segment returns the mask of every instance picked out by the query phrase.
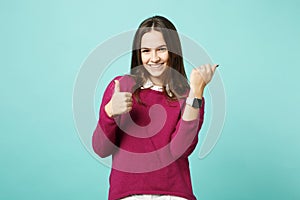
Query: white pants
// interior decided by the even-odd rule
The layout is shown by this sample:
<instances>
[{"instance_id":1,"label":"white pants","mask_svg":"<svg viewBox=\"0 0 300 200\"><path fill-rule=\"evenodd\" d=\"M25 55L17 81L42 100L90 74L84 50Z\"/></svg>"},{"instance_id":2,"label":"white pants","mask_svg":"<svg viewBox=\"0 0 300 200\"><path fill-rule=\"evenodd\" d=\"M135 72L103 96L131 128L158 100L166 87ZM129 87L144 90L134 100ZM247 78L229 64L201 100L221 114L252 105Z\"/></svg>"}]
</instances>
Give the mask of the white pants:
<instances>
[{"instance_id":1,"label":"white pants","mask_svg":"<svg viewBox=\"0 0 300 200\"><path fill-rule=\"evenodd\" d=\"M187 199L180 197L168 195L134 195L120 199L121 200L187 200Z\"/></svg>"}]
</instances>

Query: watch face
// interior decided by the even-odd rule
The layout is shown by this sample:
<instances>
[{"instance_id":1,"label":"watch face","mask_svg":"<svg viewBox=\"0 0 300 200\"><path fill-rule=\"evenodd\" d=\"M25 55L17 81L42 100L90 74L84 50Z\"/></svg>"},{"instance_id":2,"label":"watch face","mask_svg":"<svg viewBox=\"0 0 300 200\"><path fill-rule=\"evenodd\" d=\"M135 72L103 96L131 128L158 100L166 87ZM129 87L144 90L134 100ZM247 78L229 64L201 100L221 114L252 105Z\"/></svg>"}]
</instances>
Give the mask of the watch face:
<instances>
[{"instance_id":1,"label":"watch face","mask_svg":"<svg viewBox=\"0 0 300 200\"><path fill-rule=\"evenodd\" d=\"M195 108L200 108L202 104L202 99L193 98L189 98L189 96L186 100L186 104L187 104Z\"/></svg>"},{"instance_id":2,"label":"watch face","mask_svg":"<svg viewBox=\"0 0 300 200\"><path fill-rule=\"evenodd\" d=\"M202 99L195 98L193 99L193 103L192 107L196 108L200 108L202 104Z\"/></svg>"}]
</instances>

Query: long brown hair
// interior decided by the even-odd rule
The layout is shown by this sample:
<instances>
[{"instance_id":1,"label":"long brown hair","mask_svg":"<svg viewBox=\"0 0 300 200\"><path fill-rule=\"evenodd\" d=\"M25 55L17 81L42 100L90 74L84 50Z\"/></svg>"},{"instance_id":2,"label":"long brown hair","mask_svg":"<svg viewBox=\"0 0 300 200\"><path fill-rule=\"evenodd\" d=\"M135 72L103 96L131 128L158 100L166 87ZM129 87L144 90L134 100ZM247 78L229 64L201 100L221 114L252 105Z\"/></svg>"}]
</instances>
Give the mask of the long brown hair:
<instances>
[{"instance_id":1,"label":"long brown hair","mask_svg":"<svg viewBox=\"0 0 300 200\"><path fill-rule=\"evenodd\" d=\"M139 26L135 34L133 42L132 51L131 68L130 72L131 76L135 79L136 83L133 89L134 91L133 96L140 102L139 94L141 89L140 88L147 80L149 78L149 74L147 70L143 67L141 56L141 39L144 34L153 30L161 32L166 43L169 57L167 65L169 66L165 71L163 75L163 93L167 96L169 100L176 100L184 96L189 88L185 71L184 66L182 55L182 50L180 40L177 31L175 27L167 18L160 16L153 16L143 21ZM167 83L172 96L168 95L166 88Z\"/></svg>"}]
</instances>

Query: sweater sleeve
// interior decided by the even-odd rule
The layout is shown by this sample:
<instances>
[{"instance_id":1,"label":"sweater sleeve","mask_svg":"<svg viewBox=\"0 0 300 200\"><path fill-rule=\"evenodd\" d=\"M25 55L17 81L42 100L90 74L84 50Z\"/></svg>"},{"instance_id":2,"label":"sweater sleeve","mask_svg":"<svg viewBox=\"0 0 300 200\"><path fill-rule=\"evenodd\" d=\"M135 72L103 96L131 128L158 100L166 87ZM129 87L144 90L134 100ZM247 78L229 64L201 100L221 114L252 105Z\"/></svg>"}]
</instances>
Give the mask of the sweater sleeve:
<instances>
[{"instance_id":1,"label":"sweater sleeve","mask_svg":"<svg viewBox=\"0 0 300 200\"><path fill-rule=\"evenodd\" d=\"M117 141L117 135L116 135L118 128L117 124L115 120L118 120L118 116L114 117L112 117L108 116L104 109L105 105L109 102L113 94L115 83L114 85L114 80L120 80L121 76L118 76L113 79L109 84L104 92L99 112L99 119L96 128L93 133L92 140L92 145L94 150L96 154L103 158L108 156L112 154L116 149Z\"/></svg>"},{"instance_id":2,"label":"sweater sleeve","mask_svg":"<svg viewBox=\"0 0 300 200\"><path fill-rule=\"evenodd\" d=\"M204 106L205 108L204 97L200 108L199 109L199 113L198 118L194 120L188 121L183 120L181 115L180 119L177 124L174 132L171 137L170 151L173 157L177 158L182 157L187 157L192 153L196 146L198 142L198 135L204 120Z\"/></svg>"}]
</instances>

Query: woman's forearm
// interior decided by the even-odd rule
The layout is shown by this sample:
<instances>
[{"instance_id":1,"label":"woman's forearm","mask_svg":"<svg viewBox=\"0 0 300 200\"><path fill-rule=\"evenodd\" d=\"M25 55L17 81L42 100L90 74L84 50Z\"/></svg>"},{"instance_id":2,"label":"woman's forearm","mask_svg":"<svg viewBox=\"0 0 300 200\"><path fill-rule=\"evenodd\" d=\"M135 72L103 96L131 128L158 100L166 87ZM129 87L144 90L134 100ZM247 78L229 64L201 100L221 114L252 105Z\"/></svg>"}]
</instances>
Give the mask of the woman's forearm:
<instances>
[{"instance_id":1,"label":"woman's forearm","mask_svg":"<svg viewBox=\"0 0 300 200\"><path fill-rule=\"evenodd\" d=\"M183 114L182 119L185 121L191 121L197 119L197 118L199 114L199 109L201 108L195 108L187 104L186 104ZM202 99L203 95L204 88L197 91L198 92L193 92L193 90L192 89L189 93L189 96L187 97L191 98L195 98Z\"/></svg>"}]
</instances>

